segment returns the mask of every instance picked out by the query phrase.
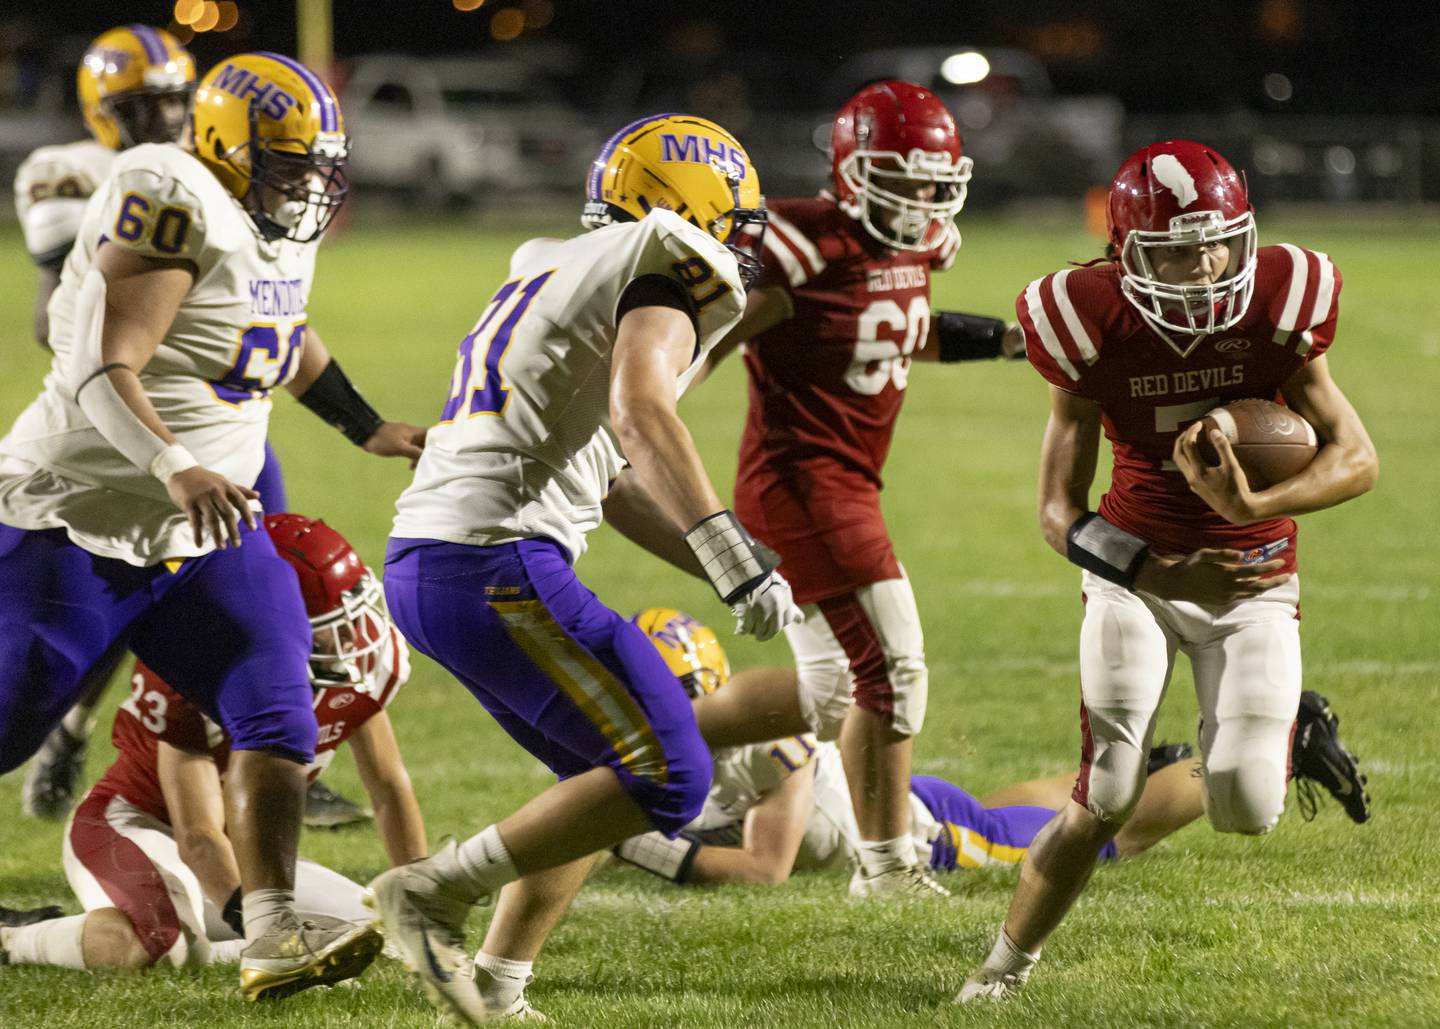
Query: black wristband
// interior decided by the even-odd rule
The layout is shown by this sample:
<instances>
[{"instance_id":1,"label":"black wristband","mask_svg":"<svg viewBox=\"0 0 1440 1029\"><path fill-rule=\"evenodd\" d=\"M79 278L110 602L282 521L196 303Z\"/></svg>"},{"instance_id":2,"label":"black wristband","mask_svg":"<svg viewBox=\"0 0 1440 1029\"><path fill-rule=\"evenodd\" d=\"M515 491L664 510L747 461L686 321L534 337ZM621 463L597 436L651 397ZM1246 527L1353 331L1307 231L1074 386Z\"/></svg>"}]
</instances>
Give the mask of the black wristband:
<instances>
[{"instance_id":1,"label":"black wristband","mask_svg":"<svg viewBox=\"0 0 1440 1029\"><path fill-rule=\"evenodd\" d=\"M1112 524L1095 512L1087 512L1076 519L1067 530L1067 559L1082 568L1128 589L1132 589L1150 548L1146 541Z\"/></svg>"},{"instance_id":2,"label":"black wristband","mask_svg":"<svg viewBox=\"0 0 1440 1029\"><path fill-rule=\"evenodd\" d=\"M937 316L937 333L939 345L939 361L945 363L972 360L990 360L1001 356L1003 340L1006 326L1002 320L957 312L939 312Z\"/></svg>"},{"instance_id":3,"label":"black wristband","mask_svg":"<svg viewBox=\"0 0 1440 1029\"><path fill-rule=\"evenodd\" d=\"M245 937L242 904L242 887L237 886L224 905L222 912L222 920L235 932L240 936Z\"/></svg>"},{"instance_id":4,"label":"black wristband","mask_svg":"<svg viewBox=\"0 0 1440 1029\"><path fill-rule=\"evenodd\" d=\"M74 398L77 403L81 391L88 385L98 377L106 375L111 371L116 369L133 370L126 364L122 362L114 362L101 367L89 375L80 385L75 391Z\"/></svg>"},{"instance_id":5,"label":"black wristband","mask_svg":"<svg viewBox=\"0 0 1440 1029\"><path fill-rule=\"evenodd\" d=\"M322 372L299 399L301 403L326 422L338 429L355 445L364 445L385 421L356 389L333 357Z\"/></svg>"}]
</instances>

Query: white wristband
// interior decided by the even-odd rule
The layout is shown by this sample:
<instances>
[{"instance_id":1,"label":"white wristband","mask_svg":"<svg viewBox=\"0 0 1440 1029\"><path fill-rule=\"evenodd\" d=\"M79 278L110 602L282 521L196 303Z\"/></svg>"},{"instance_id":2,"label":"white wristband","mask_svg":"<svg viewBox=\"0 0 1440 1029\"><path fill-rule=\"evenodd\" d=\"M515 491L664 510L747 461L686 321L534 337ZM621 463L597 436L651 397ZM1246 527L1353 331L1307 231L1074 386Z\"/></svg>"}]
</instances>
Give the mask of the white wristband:
<instances>
[{"instance_id":1,"label":"white wristband","mask_svg":"<svg viewBox=\"0 0 1440 1029\"><path fill-rule=\"evenodd\" d=\"M197 467L199 463L183 445L177 443L166 446L151 462L148 469L149 473L163 483L168 483L173 476L190 468Z\"/></svg>"}]
</instances>

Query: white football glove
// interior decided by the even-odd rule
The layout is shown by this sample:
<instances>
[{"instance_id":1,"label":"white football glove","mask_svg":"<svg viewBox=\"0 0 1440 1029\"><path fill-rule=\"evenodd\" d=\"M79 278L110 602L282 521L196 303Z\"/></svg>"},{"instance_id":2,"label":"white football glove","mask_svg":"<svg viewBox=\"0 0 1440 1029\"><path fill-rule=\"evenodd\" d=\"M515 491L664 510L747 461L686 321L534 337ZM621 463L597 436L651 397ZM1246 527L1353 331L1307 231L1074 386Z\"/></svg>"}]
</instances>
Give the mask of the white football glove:
<instances>
[{"instance_id":1,"label":"white football glove","mask_svg":"<svg viewBox=\"0 0 1440 1029\"><path fill-rule=\"evenodd\" d=\"M730 606L736 621L736 634L751 635L761 642L771 639L787 626L803 621L803 614L794 601L790 584L776 571L772 571L750 593Z\"/></svg>"}]
</instances>

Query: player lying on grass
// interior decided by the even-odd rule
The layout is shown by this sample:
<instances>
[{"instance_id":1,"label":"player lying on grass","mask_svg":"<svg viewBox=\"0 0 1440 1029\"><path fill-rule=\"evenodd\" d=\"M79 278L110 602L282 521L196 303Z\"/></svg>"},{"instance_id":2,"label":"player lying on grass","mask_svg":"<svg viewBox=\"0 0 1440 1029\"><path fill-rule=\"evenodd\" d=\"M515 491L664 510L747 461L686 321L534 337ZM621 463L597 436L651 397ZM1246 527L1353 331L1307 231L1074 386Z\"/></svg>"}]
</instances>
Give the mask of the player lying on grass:
<instances>
[{"instance_id":1,"label":"player lying on grass","mask_svg":"<svg viewBox=\"0 0 1440 1029\"><path fill-rule=\"evenodd\" d=\"M951 268L961 241L954 221L965 200L972 167L952 117L938 96L910 82L888 81L867 86L843 105L832 123L830 188L815 196L770 198L764 269L739 324L707 360L707 369L743 343L750 397L735 489L736 513L755 537L776 551L805 619L786 631L799 680L800 724L755 726L750 703L735 704L745 718L725 725L715 712L696 707L705 738L738 743L793 732L812 732L824 740L838 739L853 796L862 849L849 889L853 896L945 893L912 854L905 828L912 745L924 721L929 686L923 634L912 588L895 552L881 509L882 476L913 361L966 361L1020 355L1024 340L1000 319L930 310L932 272Z\"/></svg>"},{"instance_id":2,"label":"player lying on grass","mask_svg":"<svg viewBox=\"0 0 1440 1029\"><path fill-rule=\"evenodd\" d=\"M714 751L714 779L703 812L673 840L655 832L638 836L614 848L617 856L673 883L778 885L797 870L854 869L860 846L843 764L836 746L807 734ZM1006 785L980 801L954 784L929 776L913 776L908 795L908 837L915 861L937 872L1022 861L1036 833L1066 804L1075 780L1070 774ZM1132 818L1102 850L1101 859L1135 857L1204 814L1203 765L1189 758L1189 745L1152 747L1148 762L1149 779ZM1368 802L1354 760L1338 741L1337 722L1322 697L1307 692L1297 723L1292 758L1298 791L1316 781L1330 789L1356 822L1368 818ZM682 612L651 608L635 618L694 699L718 691L729 679L728 661L714 633ZM1330 766L1343 771L1339 780Z\"/></svg>"},{"instance_id":3,"label":"player lying on grass","mask_svg":"<svg viewBox=\"0 0 1440 1029\"><path fill-rule=\"evenodd\" d=\"M757 172L736 139L715 123L683 114L640 118L611 137L593 164L581 221L591 231L568 240L532 239L513 254L508 275L461 343L439 423L432 427L412 484L400 498L386 562L385 587L391 613L411 644L446 667L516 741L552 770L559 780L515 812L426 860L381 874L371 885L386 930L436 1006L466 1024L530 1013L523 991L531 963L584 880L592 855L649 828L674 833L700 812L712 767L687 697L639 628L604 605L576 576L574 566L603 517L709 581L744 631L766 640L800 617L784 579L718 498L676 405L707 353L738 320L759 259L742 245L742 231L765 222ZM472 904L499 895L477 968L465 950L464 924Z\"/></svg>"},{"instance_id":4,"label":"player lying on grass","mask_svg":"<svg viewBox=\"0 0 1440 1029\"><path fill-rule=\"evenodd\" d=\"M25 913L0 914L0 961L83 969L144 967L163 961L182 967L238 958L244 944L239 873L231 841L226 835L221 781L230 755L227 734L141 662L136 664L132 695L118 710L112 734L119 757L80 803L65 833L63 857L66 876L86 913L21 926ZM277 550L298 574L312 628L311 673L319 744L307 775L316 777L343 743L349 742L390 861L398 865L426 855L423 822L386 710L410 672L407 647L384 610L379 584L346 541L326 524L293 514L269 515L264 524ZM299 860L296 871L296 906L302 917L317 915L354 921L369 920L360 885L316 863Z\"/></svg>"},{"instance_id":5,"label":"player lying on grass","mask_svg":"<svg viewBox=\"0 0 1440 1029\"><path fill-rule=\"evenodd\" d=\"M77 69L77 97L92 139L37 148L20 164L14 184L16 210L28 252L38 271L34 309L35 338L48 348L51 328L48 304L59 285L63 264L76 243L88 199L104 182L121 153L141 144L180 142L197 77L193 56L167 31L133 23L104 32L89 45ZM116 645L86 671L79 697L30 763L22 789L22 810L35 817L63 819L72 807L83 774L86 748L101 695L128 652ZM363 812L316 781L306 795L305 820L308 825L332 826L365 818ZM267 513L288 510L279 461L266 441L264 463L253 485ZM317 373L327 366L322 347L311 347L310 361ZM323 384L308 401L312 405L328 392ZM299 380L309 383L314 374L302 370ZM327 382L333 386L338 366Z\"/></svg>"},{"instance_id":6,"label":"player lying on grass","mask_svg":"<svg viewBox=\"0 0 1440 1029\"><path fill-rule=\"evenodd\" d=\"M1341 277L1328 256L1288 244L1260 247L1244 180L1221 155L1196 142L1166 141L1143 147L1122 164L1109 192L1110 258L1032 281L1016 301L1030 361L1049 384L1050 412L1040 455L1039 517L1045 541L1082 569L1083 620L1080 633L1081 757L1073 798L1037 836L991 953L964 985L957 1000L998 999L1023 986L1048 939L1085 887L1099 853L1131 817L1143 795L1147 750L1178 653L1190 660L1200 714L1206 814L1217 831L1255 835L1271 831L1284 810L1290 741L1302 695L1295 516L1339 505L1370 490L1379 474L1376 452L1361 419L1331 375L1327 354L1337 330ZM1205 412L1238 399L1274 400L1277 395L1312 425L1323 445L1303 471L1266 489L1254 489L1222 433L1208 433L1220 462L1207 465L1197 446ZM1102 428L1115 453L1110 489L1090 508Z\"/></svg>"}]
</instances>

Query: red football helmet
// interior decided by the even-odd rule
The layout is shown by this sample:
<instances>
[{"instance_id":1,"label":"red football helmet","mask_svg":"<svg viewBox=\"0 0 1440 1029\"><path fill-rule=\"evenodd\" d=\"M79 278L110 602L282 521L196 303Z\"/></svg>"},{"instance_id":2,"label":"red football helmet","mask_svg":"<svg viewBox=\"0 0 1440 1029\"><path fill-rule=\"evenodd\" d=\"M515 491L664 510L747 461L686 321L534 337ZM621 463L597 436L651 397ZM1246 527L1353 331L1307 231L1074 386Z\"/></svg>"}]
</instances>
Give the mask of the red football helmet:
<instances>
[{"instance_id":1,"label":"red football helmet","mask_svg":"<svg viewBox=\"0 0 1440 1029\"><path fill-rule=\"evenodd\" d=\"M941 101L927 89L907 82L889 81L867 86L843 105L833 122L831 151L834 185L841 207L859 220L873 237L892 248L910 251L927 251L940 243L964 204L974 161L962 154L962 142L952 117ZM934 182L936 191L931 199L919 199L905 189L913 182Z\"/></svg>"},{"instance_id":2,"label":"red football helmet","mask_svg":"<svg viewBox=\"0 0 1440 1029\"><path fill-rule=\"evenodd\" d=\"M1243 317L1253 294L1257 260L1257 233L1245 181L1220 154L1199 143L1177 140L1154 143L1135 152L1122 164L1110 188L1107 209L1111 244L1124 272L1123 292L1130 301L1155 328L1200 335L1228 329ZM1223 277L1210 285L1176 285L1157 280L1149 250L1156 247L1195 246L1219 242L1230 247L1229 264Z\"/></svg>"},{"instance_id":3,"label":"red football helmet","mask_svg":"<svg viewBox=\"0 0 1440 1029\"><path fill-rule=\"evenodd\" d=\"M292 513L268 514L263 523L280 556L296 571L312 629L311 676L315 687L361 684L375 652L387 641L389 621L380 585L345 538L323 522Z\"/></svg>"}]
</instances>

